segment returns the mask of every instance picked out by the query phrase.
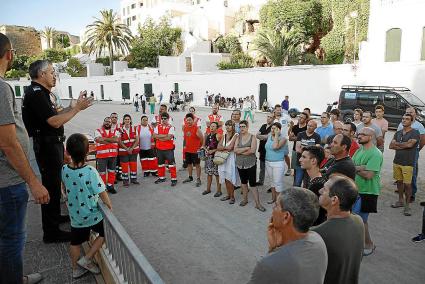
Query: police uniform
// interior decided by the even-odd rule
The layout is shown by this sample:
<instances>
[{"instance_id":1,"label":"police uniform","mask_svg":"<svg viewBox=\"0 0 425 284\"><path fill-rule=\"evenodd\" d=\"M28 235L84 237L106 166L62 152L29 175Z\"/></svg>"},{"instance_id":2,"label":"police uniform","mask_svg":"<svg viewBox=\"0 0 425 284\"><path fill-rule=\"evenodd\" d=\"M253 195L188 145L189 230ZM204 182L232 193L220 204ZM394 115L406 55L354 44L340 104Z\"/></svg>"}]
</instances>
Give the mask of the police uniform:
<instances>
[{"instance_id":1,"label":"police uniform","mask_svg":"<svg viewBox=\"0 0 425 284\"><path fill-rule=\"evenodd\" d=\"M63 143L65 140L64 131L64 127L55 128L49 125L47 121L50 117L57 115L59 107L53 94L43 86L35 82L31 82L31 84L26 90L22 105L22 116L29 136L33 138L34 144L34 151L41 174L42 178L42 183L48 190L50 197L50 203L41 205L42 211L42 224L44 235L43 239L46 240L50 239L55 240L61 232L59 229L60 217L61 177L61 171L64 160L64 147Z\"/></svg>"}]
</instances>

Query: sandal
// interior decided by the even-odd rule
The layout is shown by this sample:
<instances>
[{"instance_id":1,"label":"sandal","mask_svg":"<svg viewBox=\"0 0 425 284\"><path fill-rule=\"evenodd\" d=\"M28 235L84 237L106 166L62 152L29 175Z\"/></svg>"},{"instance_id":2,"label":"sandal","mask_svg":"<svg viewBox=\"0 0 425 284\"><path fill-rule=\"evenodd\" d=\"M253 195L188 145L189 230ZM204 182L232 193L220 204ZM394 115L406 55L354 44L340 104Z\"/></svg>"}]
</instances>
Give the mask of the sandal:
<instances>
[{"instance_id":1,"label":"sandal","mask_svg":"<svg viewBox=\"0 0 425 284\"><path fill-rule=\"evenodd\" d=\"M373 247L369 249L363 249L363 256L368 256L374 253L374 252L376 248L376 247L374 244Z\"/></svg>"},{"instance_id":2,"label":"sandal","mask_svg":"<svg viewBox=\"0 0 425 284\"><path fill-rule=\"evenodd\" d=\"M235 199L233 197L231 200L230 198L229 204L234 204L235 203Z\"/></svg>"},{"instance_id":3,"label":"sandal","mask_svg":"<svg viewBox=\"0 0 425 284\"><path fill-rule=\"evenodd\" d=\"M239 205L242 207L247 205L248 203L249 202L244 200L242 201L241 201Z\"/></svg>"},{"instance_id":4,"label":"sandal","mask_svg":"<svg viewBox=\"0 0 425 284\"><path fill-rule=\"evenodd\" d=\"M225 196L220 199L222 201L226 201L230 199L230 196Z\"/></svg>"},{"instance_id":5,"label":"sandal","mask_svg":"<svg viewBox=\"0 0 425 284\"><path fill-rule=\"evenodd\" d=\"M255 208L262 212L265 212L266 210L263 206L259 205L261 206L255 206Z\"/></svg>"},{"instance_id":6,"label":"sandal","mask_svg":"<svg viewBox=\"0 0 425 284\"><path fill-rule=\"evenodd\" d=\"M222 192L216 192L214 195L214 197L220 197L222 194Z\"/></svg>"},{"instance_id":7,"label":"sandal","mask_svg":"<svg viewBox=\"0 0 425 284\"><path fill-rule=\"evenodd\" d=\"M202 195L206 195L212 192L210 191L204 190L206 191L202 192Z\"/></svg>"},{"instance_id":8,"label":"sandal","mask_svg":"<svg viewBox=\"0 0 425 284\"><path fill-rule=\"evenodd\" d=\"M398 201L394 203L392 205L391 203L391 208L397 208L404 207L404 204L402 202Z\"/></svg>"},{"instance_id":9,"label":"sandal","mask_svg":"<svg viewBox=\"0 0 425 284\"><path fill-rule=\"evenodd\" d=\"M272 201L268 201L267 204L273 204L277 201L275 200L270 200Z\"/></svg>"}]
</instances>

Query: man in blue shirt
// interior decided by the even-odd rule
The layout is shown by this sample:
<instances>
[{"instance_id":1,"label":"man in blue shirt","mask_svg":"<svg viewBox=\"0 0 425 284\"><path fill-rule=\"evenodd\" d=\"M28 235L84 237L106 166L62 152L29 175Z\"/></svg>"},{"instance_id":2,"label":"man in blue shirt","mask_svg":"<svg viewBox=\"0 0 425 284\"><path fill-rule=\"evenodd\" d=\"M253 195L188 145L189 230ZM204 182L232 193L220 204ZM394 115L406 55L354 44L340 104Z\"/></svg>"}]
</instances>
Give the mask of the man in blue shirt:
<instances>
[{"instance_id":1,"label":"man in blue shirt","mask_svg":"<svg viewBox=\"0 0 425 284\"><path fill-rule=\"evenodd\" d=\"M412 192L411 201L414 201L417 190L417 183L418 165L419 153L425 144L425 128L421 123L416 120L416 111L414 107L410 107L406 109L405 114L409 114L413 117L413 121L411 127L414 129L418 130L420 134L420 138L416 152L415 160L413 168L412 182L411 184L412 188ZM402 130L403 126L401 122L398 126L397 131Z\"/></svg>"},{"instance_id":2,"label":"man in blue shirt","mask_svg":"<svg viewBox=\"0 0 425 284\"><path fill-rule=\"evenodd\" d=\"M328 137L329 137L334 134L334 132L333 125L329 122L330 118L330 114L326 112L323 112L320 119L321 119L321 126L316 128L315 132L320 135L321 141L321 146L324 146L327 142Z\"/></svg>"},{"instance_id":3,"label":"man in blue shirt","mask_svg":"<svg viewBox=\"0 0 425 284\"><path fill-rule=\"evenodd\" d=\"M289 96L285 96L285 99L282 101L281 105L282 109L286 111L287 113L289 109Z\"/></svg>"}]
</instances>

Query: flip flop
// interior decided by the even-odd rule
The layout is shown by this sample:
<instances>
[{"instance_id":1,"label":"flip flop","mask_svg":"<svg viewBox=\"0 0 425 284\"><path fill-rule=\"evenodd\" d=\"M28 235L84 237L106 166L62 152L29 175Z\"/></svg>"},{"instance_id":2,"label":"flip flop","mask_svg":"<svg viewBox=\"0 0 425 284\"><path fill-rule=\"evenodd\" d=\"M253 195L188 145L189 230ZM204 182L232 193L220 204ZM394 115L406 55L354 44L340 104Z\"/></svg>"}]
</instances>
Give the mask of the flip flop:
<instances>
[{"instance_id":1,"label":"flip flop","mask_svg":"<svg viewBox=\"0 0 425 284\"><path fill-rule=\"evenodd\" d=\"M265 212L267 210L262 206L257 206L259 207L256 206L255 208L262 212Z\"/></svg>"},{"instance_id":2,"label":"flip flop","mask_svg":"<svg viewBox=\"0 0 425 284\"><path fill-rule=\"evenodd\" d=\"M206 195L212 192L210 191L204 190L206 191L202 192L202 195Z\"/></svg>"},{"instance_id":3,"label":"flip flop","mask_svg":"<svg viewBox=\"0 0 425 284\"><path fill-rule=\"evenodd\" d=\"M374 252L376 248L376 247L374 244L373 247L370 249L364 249L363 252L363 256L368 256L374 253Z\"/></svg>"},{"instance_id":4,"label":"flip flop","mask_svg":"<svg viewBox=\"0 0 425 284\"><path fill-rule=\"evenodd\" d=\"M220 199L222 201L226 201L230 199L230 197L229 196L225 196Z\"/></svg>"},{"instance_id":5,"label":"flip flop","mask_svg":"<svg viewBox=\"0 0 425 284\"><path fill-rule=\"evenodd\" d=\"M248 201L243 201L245 200L241 201L239 205L242 207L247 205L248 203Z\"/></svg>"},{"instance_id":6,"label":"flip flop","mask_svg":"<svg viewBox=\"0 0 425 284\"><path fill-rule=\"evenodd\" d=\"M230 199L229 204L234 204L235 203L235 199Z\"/></svg>"},{"instance_id":7,"label":"flip flop","mask_svg":"<svg viewBox=\"0 0 425 284\"><path fill-rule=\"evenodd\" d=\"M392 204L391 203L391 208L399 208L404 207L404 204L398 201L396 202Z\"/></svg>"}]
</instances>

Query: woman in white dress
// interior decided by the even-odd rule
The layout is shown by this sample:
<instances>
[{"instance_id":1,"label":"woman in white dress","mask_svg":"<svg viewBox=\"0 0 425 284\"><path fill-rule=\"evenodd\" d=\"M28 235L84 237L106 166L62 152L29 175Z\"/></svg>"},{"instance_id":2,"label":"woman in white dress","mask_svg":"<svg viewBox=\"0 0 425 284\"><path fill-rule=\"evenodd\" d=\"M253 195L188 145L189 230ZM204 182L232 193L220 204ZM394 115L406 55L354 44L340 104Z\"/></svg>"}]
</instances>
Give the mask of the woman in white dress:
<instances>
[{"instance_id":1,"label":"woman in white dress","mask_svg":"<svg viewBox=\"0 0 425 284\"><path fill-rule=\"evenodd\" d=\"M222 136L219 142L217 149L219 151L228 151L229 155L225 162L221 165L219 165L218 170L220 181L221 184L225 183L227 194L225 197L221 198L221 202L222 201L230 200L229 204L235 204L234 187L240 185L240 181L239 176L237 172L235 160L235 153L233 152L235 140L238 135L235 131L235 124L231 119L225 122L226 134Z\"/></svg>"}]
</instances>

